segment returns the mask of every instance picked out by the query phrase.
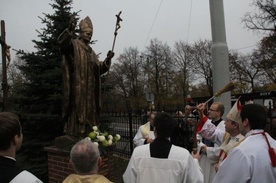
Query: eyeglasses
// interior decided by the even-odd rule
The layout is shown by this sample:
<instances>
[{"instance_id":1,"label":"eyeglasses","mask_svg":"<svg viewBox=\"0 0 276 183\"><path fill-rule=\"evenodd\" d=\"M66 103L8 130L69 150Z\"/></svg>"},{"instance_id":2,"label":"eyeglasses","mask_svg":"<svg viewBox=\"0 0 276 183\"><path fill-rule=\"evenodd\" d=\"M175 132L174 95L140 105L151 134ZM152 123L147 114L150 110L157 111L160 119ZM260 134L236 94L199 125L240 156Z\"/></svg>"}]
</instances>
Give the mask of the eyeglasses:
<instances>
[{"instance_id":1,"label":"eyeglasses","mask_svg":"<svg viewBox=\"0 0 276 183\"><path fill-rule=\"evenodd\" d=\"M210 111L214 112L213 111L217 112L217 110L211 109L208 110Z\"/></svg>"}]
</instances>

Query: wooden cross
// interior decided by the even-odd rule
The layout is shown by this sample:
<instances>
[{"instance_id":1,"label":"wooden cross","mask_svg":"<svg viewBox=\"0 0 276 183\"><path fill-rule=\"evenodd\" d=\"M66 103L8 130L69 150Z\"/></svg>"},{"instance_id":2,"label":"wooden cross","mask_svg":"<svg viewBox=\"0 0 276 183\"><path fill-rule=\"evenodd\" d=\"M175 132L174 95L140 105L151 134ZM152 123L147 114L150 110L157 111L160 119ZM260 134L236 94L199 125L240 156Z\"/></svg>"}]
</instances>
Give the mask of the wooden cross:
<instances>
[{"instance_id":1,"label":"wooden cross","mask_svg":"<svg viewBox=\"0 0 276 183\"><path fill-rule=\"evenodd\" d=\"M3 99L3 104L2 111L7 111L8 109L8 92L7 75L7 67L6 58L8 59L8 63L10 63L10 46L8 45L7 44L5 40L5 23L2 19L1 21L1 30L0 43L2 47L2 70L3 68L2 77L2 81Z\"/></svg>"}]
</instances>

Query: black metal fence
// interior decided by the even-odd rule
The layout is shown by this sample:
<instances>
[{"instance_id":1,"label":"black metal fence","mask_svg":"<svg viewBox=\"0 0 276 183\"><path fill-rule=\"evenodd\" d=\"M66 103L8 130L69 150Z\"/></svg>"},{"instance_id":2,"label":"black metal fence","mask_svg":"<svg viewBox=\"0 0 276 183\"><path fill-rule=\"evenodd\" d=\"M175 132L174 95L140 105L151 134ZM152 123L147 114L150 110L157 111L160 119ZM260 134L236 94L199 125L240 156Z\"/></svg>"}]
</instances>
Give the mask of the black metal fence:
<instances>
[{"instance_id":1,"label":"black metal fence","mask_svg":"<svg viewBox=\"0 0 276 183\"><path fill-rule=\"evenodd\" d=\"M111 120L111 122L109 125L111 134L118 134L122 137L121 138L117 143L115 151L115 154L121 157L126 158L130 158L131 154L133 150L133 143L132 139L133 139L140 125L144 124L142 115L130 113L115 113L113 114L106 114L104 115L108 115Z\"/></svg>"},{"instance_id":2,"label":"black metal fence","mask_svg":"<svg viewBox=\"0 0 276 183\"><path fill-rule=\"evenodd\" d=\"M109 122L110 133L113 134L118 134L122 137L121 138L117 143L116 148L114 153L118 156L124 158L130 158L134 147L133 144L133 139L138 130L141 125L145 124L147 121L145 114L123 113L110 113L108 114L104 114L104 116L109 118L110 124ZM193 127L185 123L185 120L182 118L176 118L177 124L171 137L171 140L173 144L183 147L189 150L191 150L192 146L192 142L191 140L193 129Z\"/></svg>"}]
</instances>

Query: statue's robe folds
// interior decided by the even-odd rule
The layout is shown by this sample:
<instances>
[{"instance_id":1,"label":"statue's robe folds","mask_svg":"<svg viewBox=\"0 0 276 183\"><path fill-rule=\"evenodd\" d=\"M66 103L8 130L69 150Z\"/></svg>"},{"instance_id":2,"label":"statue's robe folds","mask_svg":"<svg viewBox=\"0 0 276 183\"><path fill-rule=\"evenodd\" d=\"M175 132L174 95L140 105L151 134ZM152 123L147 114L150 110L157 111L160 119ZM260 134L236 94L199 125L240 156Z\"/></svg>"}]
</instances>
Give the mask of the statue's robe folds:
<instances>
[{"instance_id":1,"label":"statue's robe folds","mask_svg":"<svg viewBox=\"0 0 276 183\"><path fill-rule=\"evenodd\" d=\"M86 44L79 39L73 39L69 31L67 29L59 36L58 41L60 45L62 54L63 89L63 99L62 118L65 125L64 130L67 135L76 136L83 136L92 130L92 125L95 125L99 123L99 118L101 106L101 75L108 71L111 63L111 59L106 59L102 62L99 61L97 56L90 46Z\"/></svg>"}]
</instances>

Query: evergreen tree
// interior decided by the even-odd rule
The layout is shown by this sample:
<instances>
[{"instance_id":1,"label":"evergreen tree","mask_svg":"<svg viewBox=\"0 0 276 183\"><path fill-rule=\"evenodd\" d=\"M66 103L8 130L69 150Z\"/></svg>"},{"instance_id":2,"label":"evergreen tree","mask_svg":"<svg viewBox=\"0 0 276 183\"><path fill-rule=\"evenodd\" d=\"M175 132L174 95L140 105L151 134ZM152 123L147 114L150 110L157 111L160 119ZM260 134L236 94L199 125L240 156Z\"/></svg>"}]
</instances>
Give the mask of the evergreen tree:
<instances>
[{"instance_id":1,"label":"evergreen tree","mask_svg":"<svg viewBox=\"0 0 276 183\"><path fill-rule=\"evenodd\" d=\"M38 36L39 40L32 40L37 51L31 53L23 51L18 52L19 57L24 61L23 65L18 66L24 77L23 83L14 85L18 87L13 87L10 102L13 105L9 108L19 115L21 120L24 137L24 141L18 156L19 162L26 169L30 171L40 178L44 182L48 182L47 161L47 155L43 148L53 144L54 138L63 134L63 125L61 119L62 97L61 84L62 86L61 56L57 39L60 34L69 24L70 18L73 16L77 16L77 12L71 12L72 0L54 0L54 4L50 4L55 12L52 15L44 13L44 18L39 17L46 27L41 29Z\"/></svg>"}]
</instances>

